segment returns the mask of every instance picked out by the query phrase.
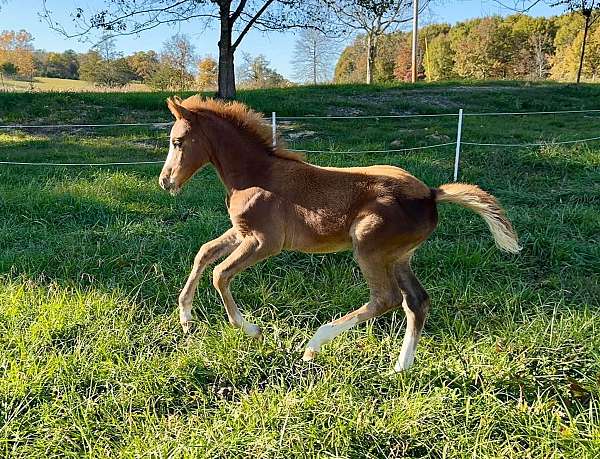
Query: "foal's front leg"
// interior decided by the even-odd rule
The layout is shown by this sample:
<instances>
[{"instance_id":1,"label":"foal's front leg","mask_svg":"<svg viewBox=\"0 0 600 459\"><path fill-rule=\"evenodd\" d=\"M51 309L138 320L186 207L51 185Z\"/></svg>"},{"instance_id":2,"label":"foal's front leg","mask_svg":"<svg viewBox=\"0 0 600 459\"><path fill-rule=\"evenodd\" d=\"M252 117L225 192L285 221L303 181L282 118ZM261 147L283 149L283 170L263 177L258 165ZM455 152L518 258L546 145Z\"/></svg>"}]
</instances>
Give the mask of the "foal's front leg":
<instances>
[{"instance_id":1,"label":"foal's front leg","mask_svg":"<svg viewBox=\"0 0 600 459\"><path fill-rule=\"evenodd\" d=\"M270 244L263 240L259 240L255 235L250 235L245 237L239 246L222 262L213 270L213 285L219 293L226 309L230 323L236 328L240 328L248 335L254 338L260 339L262 334L261 329L256 325L247 321L241 313L231 294L229 286L232 279L235 275L256 263L264 259L277 253L280 249L275 248Z\"/></svg>"},{"instance_id":2,"label":"foal's front leg","mask_svg":"<svg viewBox=\"0 0 600 459\"><path fill-rule=\"evenodd\" d=\"M189 332L191 325L191 310L193 298L199 281L204 270L208 265L213 263L218 259L229 254L242 242L236 230L232 228L217 238L202 245L194 260L193 267L186 283L179 296L179 306L180 320L184 333Z\"/></svg>"}]
</instances>

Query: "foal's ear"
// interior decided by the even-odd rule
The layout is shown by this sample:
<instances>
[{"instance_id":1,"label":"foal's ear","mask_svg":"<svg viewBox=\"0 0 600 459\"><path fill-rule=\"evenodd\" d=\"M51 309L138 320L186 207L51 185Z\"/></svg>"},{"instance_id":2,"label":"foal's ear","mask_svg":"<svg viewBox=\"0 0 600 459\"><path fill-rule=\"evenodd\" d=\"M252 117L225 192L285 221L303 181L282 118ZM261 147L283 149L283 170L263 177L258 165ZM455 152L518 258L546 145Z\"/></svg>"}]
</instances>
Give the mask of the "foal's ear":
<instances>
[{"instance_id":1,"label":"foal's ear","mask_svg":"<svg viewBox=\"0 0 600 459\"><path fill-rule=\"evenodd\" d=\"M190 120L192 117L192 113L180 104L182 100L176 96L174 97L169 97L167 100L167 105L169 109L173 115L177 120L184 118Z\"/></svg>"}]
</instances>

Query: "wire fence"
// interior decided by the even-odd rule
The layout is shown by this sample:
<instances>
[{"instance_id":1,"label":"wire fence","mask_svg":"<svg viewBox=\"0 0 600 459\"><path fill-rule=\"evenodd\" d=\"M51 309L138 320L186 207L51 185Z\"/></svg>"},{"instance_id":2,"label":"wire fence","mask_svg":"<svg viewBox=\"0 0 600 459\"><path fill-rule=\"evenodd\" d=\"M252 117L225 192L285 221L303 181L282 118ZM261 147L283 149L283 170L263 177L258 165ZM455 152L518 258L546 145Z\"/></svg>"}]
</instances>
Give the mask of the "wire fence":
<instances>
[{"instance_id":1,"label":"wire fence","mask_svg":"<svg viewBox=\"0 0 600 459\"><path fill-rule=\"evenodd\" d=\"M415 114L360 115L338 116L277 116L276 112L272 112L271 117L264 119L271 122L273 145L276 145L278 134L278 122L285 121L338 120L369 120L392 119L425 118L457 118L456 140L428 145L393 149L375 150L316 150L288 148L292 151L313 154L362 154L395 153L427 150L455 146L454 173L454 181L458 180L460 165L462 146L523 148L586 143L600 140L600 136L560 141L552 140L536 142L514 143L495 143L467 141L461 140L464 117L520 116L600 113L600 109L545 111L513 112L480 112L466 113L462 108L458 112L450 113ZM109 127L146 127L161 128L171 126L173 122L145 122L141 123L122 123L31 125L18 124L0 125L0 131L13 130L28 130L93 129ZM128 166L155 164L162 164L164 160L148 161L114 162L96 163L66 163L11 161L0 161L0 165L16 165L49 167L54 166L61 167ZM137 142L166 140L168 137L132 139Z\"/></svg>"}]
</instances>

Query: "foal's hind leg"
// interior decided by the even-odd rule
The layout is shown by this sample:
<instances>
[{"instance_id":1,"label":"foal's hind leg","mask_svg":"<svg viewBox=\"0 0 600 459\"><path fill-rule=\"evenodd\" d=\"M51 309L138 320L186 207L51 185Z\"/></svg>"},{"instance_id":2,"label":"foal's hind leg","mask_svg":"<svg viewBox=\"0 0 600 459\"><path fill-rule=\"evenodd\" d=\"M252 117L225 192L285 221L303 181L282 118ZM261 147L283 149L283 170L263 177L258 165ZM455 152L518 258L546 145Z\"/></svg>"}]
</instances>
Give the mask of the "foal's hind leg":
<instances>
[{"instance_id":1,"label":"foal's hind leg","mask_svg":"<svg viewBox=\"0 0 600 459\"><path fill-rule=\"evenodd\" d=\"M347 314L341 318L321 326L309 342L302 357L304 361L312 360L323 344L330 341L341 333L351 328L355 325L380 315L399 306L402 300L402 296L395 277L392 263L383 263L384 257L372 252L368 257L357 253L358 262L370 289L370 301L353 312Z\"/></svg>"},{"instance_id":2,"label":"foal's hind leg","mask_svg":"<svg viewBox=\"0 0 600 459\"><path fill-rule=\"evenodd\" d=\"M255 236L251 235L244 238L240 245L221 263L213 270L213 284L219 293L226 309L230 323L235 327L240 328L247 334L252 337L257 338L261 337L261 329L256 325L247 321L242 315L231 294L229 286L232 279L235 275L256 263L266 258L275 254L280 251L265 241L259 241Z\"/></svg>"},{"instance_id":3,"label":"foal's hind leg","mask_svg":"<svg viewBox=\"0 0 600 459\"><path fill-rule=\"evenodd\" d=\"M400 355L395 365L394 370L398 372L408 369L413 364L415 352L423 328L430 303L428 294L422 286L412 271L409 261L401 261L396 266L396 276L404 297L403 306L407 320L407 324Z\"/></svg>"},{"instance_id":4,"label":"foal's hind leg","mask_svg":"<svg viewBox=\"0 0 600 459\"><path fill-rule=\"evenodd\" d=\"M191 310L193 298L201 276L204 270L209 264L213 263L218 259L231 253L241 242L236 231L232 228L217 238L202 245L194 260L194 264L186 283L179 296L179 305L180 321L185 334L189 331L191 324Z\"/></svg>"}]
</instances>

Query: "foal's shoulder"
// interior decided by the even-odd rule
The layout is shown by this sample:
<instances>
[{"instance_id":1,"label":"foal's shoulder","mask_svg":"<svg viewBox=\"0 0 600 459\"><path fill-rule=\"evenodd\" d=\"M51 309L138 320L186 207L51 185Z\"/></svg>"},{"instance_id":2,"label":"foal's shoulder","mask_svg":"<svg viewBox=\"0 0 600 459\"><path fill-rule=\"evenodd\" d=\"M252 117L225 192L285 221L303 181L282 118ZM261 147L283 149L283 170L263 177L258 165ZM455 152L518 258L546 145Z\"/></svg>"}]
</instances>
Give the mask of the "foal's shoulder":
<instances>
[{"instance_id":1,"label":"foal's shoulder","mask_svg":"<svg viewBox=\"0 0 600 459\"><path fill-rule=\"evenodd\" d=\"M268 201L274 197L273 193L259 186L255 186L239 190L233 190L230 197L230 209L240 210L246 208L253 206L260 202Z\"/></svg>"}]
</instances>

